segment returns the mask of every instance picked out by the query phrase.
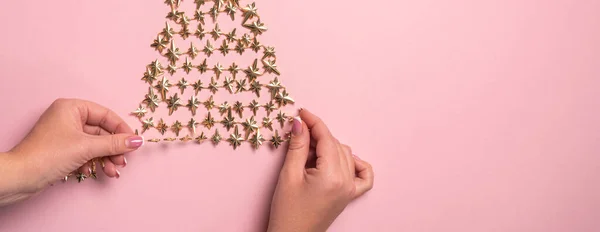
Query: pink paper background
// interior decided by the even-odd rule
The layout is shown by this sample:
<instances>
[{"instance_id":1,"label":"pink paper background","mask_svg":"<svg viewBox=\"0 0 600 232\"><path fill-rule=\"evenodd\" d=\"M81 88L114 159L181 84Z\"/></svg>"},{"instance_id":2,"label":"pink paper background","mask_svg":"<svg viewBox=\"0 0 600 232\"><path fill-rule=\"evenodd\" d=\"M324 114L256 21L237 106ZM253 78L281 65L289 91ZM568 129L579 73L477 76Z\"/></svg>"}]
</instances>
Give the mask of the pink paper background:
<instances>
[{"instance_id":1,"label":"pink paper background","mask_svg":"<svg viewBox=\"0 0 600 232\"><path fill-rule=\"evenodd\" d=\"M283 80L301 107L308 108L323 118L339 140L352 146L356 154L373 164L376 174L375 188L364 197L352 203L330 228L334 231L600 231L600 197L600 95L600 1L470 0L446 1L289 1L259 0L257 4L263 20L271 30L263 36L262 42L276 47ZM264 149L254 153L246 147L234 152L226 146L189 146L148 146L128 156L129 164L119 180L103 178L96 182L59 184L27 202L0 209L0 231L263 231L266 224L270 199L284 152ZM0 1L0 71L1 83L0 150L8 150L22 138L42 111L57 97L71 97L89 99L110 107L137 128L136 119L128 116L146 92L146 85L139 80L146 64L157 55L148 45L163 26L167 9L162 0L96 1L65 0L61 1Z\"/></svg>"}]
</instances>

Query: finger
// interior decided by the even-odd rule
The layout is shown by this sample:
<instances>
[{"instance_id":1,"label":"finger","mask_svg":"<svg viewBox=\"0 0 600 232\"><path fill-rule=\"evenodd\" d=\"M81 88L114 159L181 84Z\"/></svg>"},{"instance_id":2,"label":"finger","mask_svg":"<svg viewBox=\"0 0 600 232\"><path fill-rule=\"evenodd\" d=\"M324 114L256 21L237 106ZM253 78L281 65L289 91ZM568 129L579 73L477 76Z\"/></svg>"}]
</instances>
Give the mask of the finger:
<instances>
[{"instance_id":1,"label":"finger","mask_svg":"<svg viewBox=\"0 0 600 232\"><path fill-rule=\"evenodd\" d=\"M91 165L89 163L85 163L83 166L78 169L79 171L79 173L83 173L86 177L90 176L91 172Z\"/></svg>"},{"instance_id":2,"label":"finger","mask_svg":"<svg viewBox=\"0 0 600 232\"><path fill-rule=\"evenodd\" d=\"M134 134L133 130L127 125L124 120L111 110L105 107L93 102L83 100L79 100L77 105L80 112L82 119L82 123L87 125L98 126L109 132L114 133L121 133Z\"/></svg>"},{"instance_id":3,"label":"finger","mask_svg":"<svg viewBox=\"0 0 600 232\"><path fill-rule=\"evenodd\" d=\"M362 160L356 156L354 156L355 165L356 173L356 177L354 180L356 189L356 193L354 197L355 198L362 196L363 194L372 189L374 182L374 174L372 166L367 162Z\"/></svg>"},{"instance_id":4,"label":"finger","mask_svg":"<svg viewBox=\"0 0 600 232\"><path fill-rule=\"evenodd\" d=\"M108 157L103 157L102 160L103 167L102 168L104 173L109 177L114 177L118 178L120 177L120 173L117 169L115 165L112 163Z\"/></svg>"},{"instance_id":5,"label":"finger","mask_svg":"<svg viewBox=\"0 0 600 232\"><path fill-rule=\"evenodd\" d=\"M343 144L341 144L342 147L344 151L343 155L345 156L345 159L347 163L347 167L349 171L351 178L354 178L355 176L355 163L351 147L347 145Z\"/></svg>"},{"instance_id":6,"label":"finger","mask_svg":"<svg viewBox=\"0 0 600 232\"><path fill-rule=\"evenodd\" d=\"M144 141L143 137L135 135L121 134L116 134L112 135L91 136L87 138L87 143L88 153L90 157L86 158L90 159L98 157L111 156L122 154L133 151L137 149L143 145ZM122 160L117 162L120 164L125 162Z\"/></svg>"},{"instance_id":7,"label":"finger","mask_svg":"<svg viewBox=\"0 0 600 232\"><path fill-rule=\"evenodd\" d=\"M84 133L86 133L92 135L110 135L112 134L98 126L86 125L84 125L83 128ZM117 155L111 156L109 157L114 164L124 167L127 165L127 161L124 155L123 154L119 154Z\"/></svg>"},{"instance_id":8,"label":"finger","mask_svg":"<svg viewBox=\"0 0 600 232\"><path fill-rule=\"evenodd\" d=\"M337 154L338 148L334 139L329 130L323 121L319 118L307 110L300 110L300 116L306 125L310 132L311 138L315 141L316 145L316 153L317 157L316 168L321 169L329 167L340 167L340 160Z\"/></svg>"},{"instance_id":9,"label":"finger","mask_svg":"<svg viewBox=\"0 0 600 232\"><path fill-rule=\"evenodd\" d=\"M302 121L299 117L294 117L292 128L291 138L289 143L288 150L284 164L283 170L289 170L295 173L303 173L305 167L308 159L310 146L310 135L308 131L308 127Z\"/></svg>"}]
</instances>

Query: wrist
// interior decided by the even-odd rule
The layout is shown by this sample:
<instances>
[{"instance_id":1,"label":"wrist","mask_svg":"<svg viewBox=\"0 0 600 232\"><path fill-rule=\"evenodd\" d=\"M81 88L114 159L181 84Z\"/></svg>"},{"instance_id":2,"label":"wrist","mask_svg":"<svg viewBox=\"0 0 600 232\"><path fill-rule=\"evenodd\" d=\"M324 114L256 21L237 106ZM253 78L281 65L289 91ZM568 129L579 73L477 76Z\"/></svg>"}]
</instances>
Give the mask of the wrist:
<instances>
[{"instance_id":1,"label":"wrist","mask_svg":"<svg viewBox=\"0 0 600 232\"><path fill-rule=\"evenodd\" d=\"M11 152L0 153L0 206L8 205L24 199L34 194L33 192L26 190L29 189L25 185L26 181L22 181L24 180L19 177L23 176L24 168L23 162L20 161L20 158Z\"/></svg>"}]
</instances>

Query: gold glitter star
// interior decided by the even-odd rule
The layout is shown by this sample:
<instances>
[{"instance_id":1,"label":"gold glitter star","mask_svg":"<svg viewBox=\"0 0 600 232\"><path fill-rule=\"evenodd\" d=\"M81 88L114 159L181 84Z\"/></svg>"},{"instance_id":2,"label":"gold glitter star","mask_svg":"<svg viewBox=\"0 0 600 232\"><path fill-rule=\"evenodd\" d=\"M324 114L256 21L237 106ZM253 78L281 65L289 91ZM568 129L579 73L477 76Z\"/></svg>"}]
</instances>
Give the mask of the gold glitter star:
<instances>
[{"instance_id":1,"label":"gold glitter star","mask_svg":"<svg viewBox=\"0 0 600 232\"><path fill-rule=\"evenodd\" d=\"M254 116L256 116L258 110L261 106L260 105L256 100L252 100L252 101L248 106L253 113Z\"/></svg>"},{"instance_id":2,"label":"gold glitter star","mask_svg":"<svg viewBox=\"0 0 600 232\"><path fill-rule=\"evenodd\" d=\"M228 14L231 18L232 21L236 20L235 19L236 7L231 2L226 6L225 10L226 14Z\"/></svg>"},{"instance_id":3,"label":"gold glitter star","mask_svg":"<svg viewBox=\"0 0 600 232\"><path fill-rule=\"evenodd\" d=\"M234 62L229 66L228 70L232 75L235 79L237 73L238 73L240 69L239 69L238 65Z\"/></svg>"},{"instance_id":4,"label":"gold glitter star","mask_svg":"<svg viewBox=\"0 0 600 232\"><path fill-rule=\"evenodd\" d=\"M206 0L195 0L194 2L196 5L197 10L199 8L206 3Z\"/></svg>"},{"instance_id":5,"label":"gold glitter star","mask_svg":"<svg viewBox=\"0 0 600 232\"><path fill-rule=\"evenodd\" d=\"M246 79L241 79L243 80L236 80L236 89L235 93L237 93L241 92L246 91L245 84L246 86Z\"/></svg>"},{"instance_id":6,"label":"gold glitter star","mask_svg":"<svg viewBox=\"0 0 600 232\"><path fill-rule=\"evenodd\" d=\"M211 140L215 145L219 145L218 144L222 139L221 135L219 133L217 128L215 131L215 132L211 138Z\"/></svg>"},{"instance_id":7,"label":"gold glitter star","mask_svg":"<svg viewBox=\"0 0 600 232\"><path fill-rule=\"evenodd\" d=\"M156 79L156 75L153 74L151 69L149 68L148 67L144 73L143 77L144 78L140 79L149 84L152 85L153 83Z\"/></svg>"},{"instance_id":8,"label":"gold glitter star","mask_svg":"<svg viewBox=\"0 0 600 232\"><path fill-rule=\"evenodd\" d=\"M155 126L154 125L153 117L151 117L147 119L142 122L143 123L142 128L142 133L143 133L147 130Z\"/></svg>"},{"instance_id":9,"label":"gold glitter star","mask_svg":"<svg viewBox=\"0 0 600 232\"><path fill-rule=\"evenodd\" d=\"M271 94L271 98L275 98L275 97L279 92L282 87L283 89L283 87L279 81L277 77L275 77L267 86L268 89Z\"/></svg>"},{"instance_id":10,"label":"gold glitter star","mask_svg":"<svg viewBox=\"0 0 600 232\"><path fill-rule=\"evenodd\" d=\"M188 107L192 114L193 115L195 115L198 107L200 103L196 97L195 96L191 96L190 100L188 100L188 104L185 106Z\"/></svg>"},{"instance_id":11,"label":"gold glitter star","mask_svg":"<svg viewBox=\"0 0 600 232\"><path fill-rule=\"evenodd\" d=\"M213 20L213 22L216 22L216 20L219 14L219 10L216 6L212 6L214 7L210 8L209 12L208 12L211 17Z\"/></svg>"},{"instance_id":12,"label":"gold glitter star","mask_svg":"<svg viewBox=\"0 0 600 232\"><path fill-rule=\"evenodd\" d=\"M262 85L257 81L255 80L251 82L250 87L248 90L256 94L258 98L259 96L260 98L260 92L262 89Z\"/></svg>"},{"instance_id":13,"label":"gold glitter star","mask_svg":"<svg viewBox=\"0 0 600 232\"><path fill-rule=\"evenodd\" d=\"M191 118L187 125L187 127L191 130L192 134L196 134L196 128L199 123L193 118Z\"/></svg>"},{"instance_id":14,"label":"gold glitter star","mask_svg":"<svg viewBox=\"0 0 600 232\"><path fill-rule=\"evenodd\" d=\"M223 40L223 41L222 45L217 49L224 55L222 56L226 56L229 52L229 47L227 43L227 40Z\"/></svg>"},{"instance_id":15,"label":"gold glitter star","mask_svg":"<svg viewBox=\"0 0 600 232\"><path fill-rule=\"evenodd\" d=\"M202 74L206 72L208 67L207 62L207 61L205 58L202 63L197 67L198 71Z\"/></svg>"},{"instance_id":16,"label":"gold glitter star","mask_svg":"<svg viewBox=\"0 0 600 232\"><path fill-rule=\"evenodd\" d=\"M252 81L262 74L259 69L258 66L258 61L256 58L251 66L250 66L245 70L244 71L249 80Z\"/></svg>"},{"instance_id":17,"label":"gold glitter star","mask_svg":"<svg viewBox=\"0 0 600 232\"><path fill-rule=\"evenodd\" d=\"M263 54L264 54L262 59L271 58L271 57L273 58L277 57L275 55L275 49L276 48L272 47L266 46L268 47L264 47L264 49Z\"/></svg>"},{"instance_id":18,"label":"gold glitter star","mask_svg":"<svg viewBox=\"0 0 600 232\"><path fill-rule=\"evenodd\" d=\"M246 45L249 45L251 42L251 37L247 34L245 33L240 40L240 41Z\"/></svg>"},{"instance_id":19,"label":"gold glitter star","mask_svg":"<svg viewBox=\"0 0 600 232\"><path fill-rule=\"evenodd\" d=\"M183 137L179 139L179 140L183 142L187 142L193 140L189 135L187 135Z\"/></svg>"},{"instance_id":20,"label":"gold glitter star","mask_svg":"<svg viewBox=\"0 0 600 232\"><path fill-rule=\"evenodd\" d=\"M233 83L234 81L230 78L232 77L225 77L225 79L223 83L223 87L225 87L232 95L233 93Z\"/></svg>"},{"instance_id":21,"label":"gold glitter star","mask_svg":"<svg viewBox=\"0 0 600 232\"><path fill-rule=\"evenodd\" d=\"M241 103L243 102L237 101L236 101L233 106L233 110L237 113L238 113L239 117L243 117L242 115L244 108L243 104Z\"/></svg>"},{"instance_id":22,"label":"gold glitter star","mask_svg":"<svg viewBox=\"0 0 600 232\"><path fill-rule=\"evenodd\" d=\"M255 21L251 24L244 24L243 27L250 29L252 33L253 33L256 35L260 35L266 31L267 31L267 27L259 20Z\"/></svg>"},{"instance_id":23,"label":"gold glitter star","mask_svg":"<svg viewBox=\"0 0 600 232\"><path fill-rule=\"evenodd\" d=\"M208 100L203 103L205 107L208 110L212 110L210 109L214 108L215 103L213 99L213 95L211 95Z\"/></svg>"},{"instance_id":24,"label":"gold glitter star","mask_svg":"<svg viewBox=\"0 0 600 232\"><path fill-rule=\"evenodd\" d=\"M286 91L287 90L283 90L283 91L277 94L275 98L275 100L278 104L281 108L281 106L285 106L289 103L292 104L295 102L289 95Z\"/></svg>"},{"instance_id":25,"label":"gold glitter star","mask_svg":"<svg viewBox=\"0 0 600 232\"><path fill-rule=\"evenodd\" d=\"M204 133L205 132L201 132L201 134L195 138L193 139L197 142L200 143L204 142L207 138Z\"/></svg>"},{"instance_id":26,"label":"gold glitter star","mask_svg":"<svg viewBox=\"0 0 600 232\"><path fill-rule=\"evenodd\" d=\"M226 118L225 116L221 122L221 123L227 130L228 132L235 124L235 119L232 115L232 114L231 110L228 110Z\"/></svg>"},{"instance_id":27,"label":"gold glitter star","mask_svg":"<svg viewBox=\"0 0 600 232\"><path fill-rule=\"evenodd\" d=\"M273 126L272 128L273 121L274 120L268 117L264 117L263 120L262 124L263 128L266 128L272 131L273 131Z\"/></svg>"},{"instance_id":28,"label":"gold glitter star","mask_svg":"<svg viewBox=\"0 0 600 232\"><path fill-rule=\"evenodd\" d=\"M252 144L253 148L258 149L262 144L265 140L259 130L257 130L255 134L250 138L249 142Z\"/></svg>"},{"instance_id":29,"label":"gold glitter star","mask_svg":"<svg viewBox=\"0 0 600 232\"><path fill-rule=\"evenodd\" d=\"M238 28L234 28L231 32L226 35L226 40L231 43L236 41L237 40L236 37L236 29Z\"/></svg>"},{"instance_id":30,"label":"gold glitter star","mask_svg":"<svg viewBox=\"0 0 600 232\"><path fill-rule=\"evenodd\" d=\"M245 7L240 10L244 13L243 14L244 19L242 23L245 23L246 21L255 17L259 17L255 3L251 3L253 4L249 4Z\"/></svg>"},{"instance_id":31,"label":"gold glitter star","mask_svg":"<svg viewBox=\"0 0 600 232\"><path fill-rule=\"evenodd\" d=\"M163 119L161 118L159 122L156 127L157 131L158 130L163 136L168 129L168 126L164 123Z\"/></svg>"},{"instance_id":32,"label":"gold glitter star","mask_svg":"<svg viewBox=\"0 0 600 232\"><path fill-rule=\"evenodd\" d=\"M187 16L182 14L182 16L180 18L180 23L182 26L186 26L190 24L190 20Z\"/></svg>"},{"instance_id":33,"label":"gold glitter star","mask_svg":"<svg viewBox=\"0 0 600 232\"><path fill-rule=\"evenodd\" d=\"M259 128L256 121L255 120L254 116L250 117L252 118L246 119L246 121L242 123L242 127L243 126L245 131L250 132L254 132L258 130Z\"/></svg>"},{"instance_id":34,"label":"gold glitter star","mask_svg":"<svg viewBox=\"0 0 600 232\"><path fill-rule=\"evenodd\" d=\"M245 47L241 41L238 41L234 49L238 54L243 55L243 54L245 51Z\"/></svg>"},{"instance_id":35,"label":"gold glitter star","mask_svg":"<svg viewBox=\"0 0 600 232\"><path fill-rule=\"evenodd\" d=\"M187 56L186 59L182 67L182 68L188 75L190 71L191 71L194 66L192 65L191 60L190 62Z\"/></svg>"},{"instance_id":36,"label":"gold glitter star","mask_svg":"<svg viewBox=\"0 0 600 232\"><path fill-rule=\"evenodd\" d=\"M77 177L78 183L83 182L87 177L86 175L80 172L81 173L78 173L76 177Z\"/></svg>"},{"instance_id":37,"label":"gold glitter star","mask_svg":"<svg viewBox=\"0 0 600 232\"><path fill-rule=\"evenodd\" d=\"M176 138L164 138L163 140L165 141L172 142L176 140Z\"/></svg>"},{"instance_id":38,"label":"gold glitter star","mask_svg":"<svg viewBox=\"0 0 600 232\"><path fill-rule=\"evenodd\" d=\"M227 140L234 149L234 150L239 146L240 146L244 139L239 132L238 126L236 125L234 129L234 131Z\"/></svg>"},{"instance_id":39,"label":"gold glitter star","mask_svg":"<svg viewBox=\"0 0 600 232\"><path fill-rule=\"evenodd\" d=\"M195 46L194 47L193 42L190 42L190 48L188 50L187 54L193 59L195 59L197 56L199 52Z\"/></svg>"},{"instance_id":40,"label":"gold glitter star","mask_svg":"<svg viewBox=\"0 0 600 232\"><path fill-rule=\"evenodd\" d=\"M210 130L213 126L214 126L215 122L214 118L212 117L210 112L209 111L206 117L202 123L206 128Z\"/></svg>"},{"instance_id":41,"label":"gold glitter star","mask_svg":"<svg viewBox=\"0 0 600 232\"><path fill-rule=\"evenodd\" d=\"M217 41L222 34L222 31L221 31L218 23L216 23L214 28L210 33L215 41Z\"/></svg>"},{"instance_id":42,"label":"gold glitter star","mask_svg":"<svg viewBox=\"0 0 600 232\"><path fill-rule=\"evenodd\" d=\"M175 63L179 58L179 57L181 54L180 50L175 45L173 40L172 39L171 44L169 49L167 49L167 53L165 55L171 63Z\"/></svg>"},{"instance_id":43,"label":"gold glitter star","mask_svg":"<svg viewBox=\"0 0 600 232\"><path fill-rule=\"evenodd\" d=\"M219 113L222 115L227 112L230 108L230 107L227 101L225 101L225 102L220 105L219 104L218 110L219 108Z\"/></svg>"},{"instance_id":44,"label":"gold glitter star","mask_svg":"<svg viewBox=\"0 0 600 232\"><path fill-rule=\"evenodd\" d=\"M287 117L284 112L282 112L280 110L276 118L276 120L281 124L279 125L283 128L284 126L285 121L286 123Z\"/></svg>"},{"instance_id":45,"label":"gold glitter star","mask_svg":"<svg viewBox=\"0 0 600 232\"><path fill-rule=\"evenodd\" d=\"M169 90L169 87L171 87L171 84L170 84L168 79L163 76L162 80L160 82L159 81L155 87L159 92L160 93L163 100L166 99L166 95Z\"/></svg>"},{"instance_id":46,"label":"gold glitter star","mask_svg":"<svg viewBox=\"0 0 600 232\"><path fill-rule=\"evenodd\" d=\"M271 112L272 112L277 109L277 108L273 102L270 101L266 103L263 107L264 107L267 114L267 116L269 116Z\"/></svg>"},{"instance_id":47,"label":"gold glitter star","mask_svg":"<svg viewBox=\"0 0 600 232\"><path fill-rule=\"evenodd\" d=\"M163 67L160 62L159 62L157 58L155 61L151 62L151 64L149 66L152 71L153 74L155 75L159 75L163 73L162 68L163 70Z\"/></svg>"},{"instance_id":48,"label":"gold glitter star","mask_svg":"<svg viewBox=\"0 0 600 232\"><path fill-rule=\"evenodd\" d=\"M165 22L165 27L161 33L167 40L171 40L175 33L175 32L168 23L169 22Z\"/></svg>"},{"instance_id":49,"label":"gold glitter star","mask_svg":"<svg viewBox=\"0 0 600 232\"><path fill-rule=\"evenodd\" d=\"M161 53L166 48L168 44L168 40L165 40L161 35L157 35L157 37L151 45L151 47L155 48L155 49Z\"/></svg>"},{"instance_id":50,"label":"gold glitter star","mask_svg":"<svg viewBox=\"0 0 600 232\"><path fill-rule=\"evenodd\" d=\"M203 27L202 28L202 24L199 24L197 27L196 32L195 30L194 34L199 40L202 40L206 34Z\"/></svg>"},{"instance_id":51,"label":"gold glitter star","mask_svg":"<svg viewBox=\"0 0 600 232\"><path fill-rule=\"evenodd\" d=\"M181 15L179 11L178 11L174 8L172 8L170 12L167 14L166 18L169 19L173 21L177 21L180 15Z\"/></svg>"},{"instance_id":52,"label":"gold glitter star","mask_svg":"<svg viewBox=\"0 0 600 232\"><path fill-rule=\"evenodd\" d=\"M174 124L171 127L171 128L176 135L177 136L179 136L179 134L182 128L182 124L177 119Z\"/></svg>"},{"instance_id":53,"label":"gold glitter star","mask_svg":"<svg viewBox=\"0 0 600 232\"><path fill-rule=\"evenodd\" d=\"M217 82L214 79L214 77L211 77L211 83L209 83L209 88L208 86L209 91L213 93L214 94L218 91L218 87L219 87Z\"/></svg>"},{"instance_id":54,"label":"gold glitter star","mask_svg":"<svg viewBox=\"0 0 600 232\"><path fill-rule=\"evenodd\" d=\"M200 92L203 87L202 88L203 82L202 84L201 80L198 80L198 81L192 84L191 85L194 91L195 91L195 95L197 95L199 91Z\"/></svg>"},{"instance_id":55,"label":"gold glitter star","mask_svg":"<svg viewBox=\"0 0 600 232\"><path fill-rule=\"evenodd\" d=\"M276 66L275 61L267 60L263 60L263 67L265 71L266 72L270 73L274 73L278 75L281 75L277 68L277 64Z\"/></svg>"},{"instance_id":56,"label":"gold glitter star","mask_svg":"<svg viewBox=\"0 0 600 232\"><path fill-rule=\"evenodd\" d=\"M275 132L270 141L273 147L275 147L276 150L283 142L282 138L279 135L278 130L275 130Z\"/></svg>"},{"instance_id":57,"label":"gold glitter star","mask_svg":"<svg viewBox=\"0 0 600 232\"><path fill-rule=\"evenodd\" d=\"M184 25L179 32L179 33L184 40L188 38L191 34L191 32L190 32L188 27L185 25Z\"/></svg>"},{"instance_id":58,"label":"gold glitter star","mask_svg":"<svg viewBox=\"0 0 600 232\"><path fill-rule=\"evenodd\" d=\"M153 112L155 111L156 107L158 107L159 101L158 97L155 95L153 90L152 87L149 87L149 93L145 95L145 99L144 99L143 103L145 103L149 109Z\"/></svg>"},{"instance_id":59,"label":"gold glitter star","mask_svg":"<svg viewBox=\"0 0 600 232\"><path fill-rule=\"evenodd\" d=\"M167 100L167 103L169 111L169 116L181 106L180 99L177 93L174 94L174 95Z\"/></svg>"},{"instance_id":60,"label":"gold glitter star","mask_svg":"<svg viewBox=\"0 0 600 232\"><path fill-rule=\"evenodd\" d=\"M173 64L169 64L168 68L167 66L167 71L172 75L176 72L178 68L175 64L176 63L171 63Z\"/></svg>"},{"instance_id":61,"label":"gold glitter star","mask_svg":"<svg viewBox=\"0 0 600 232\"><path fill-rule=\"evenodd\" d=\"M188 83L183 77L177 84L177 85L181 92L181 94L183 94L188 85Z\"/></svg>"},{"instance_id":62,"label":"gold glitter star","mask_svg":"<svg viewBox=\"0 0 600 232\"><path fill-rule=\"evenodd\" d=\"M203 51L207 56L208 57L209 57L213 54L214 50L214 48L210 43L208 39L207 42L207 43L204 48Z\"/></svg>"},{"instance_id":63,"label":"gold glitter star","mask_svg":"<svg viewBox=\"0 0 600 232\"><path fill-rule=\"evenodd\" d=\"M250 47L254 52L258 53L260 50L260 49L262 46L259 41L255 38L254 39L250 45Z\"/></svg>"},{"instance_id":64,"label":"gold glitter star","mask_svg":"<svg viewBox=\"0 0 600 232\"><path fill-rule=\"evenodd\" d=\"M220 75L223 73L224 69L224 68L218 61L217 64L214 65L213 69L212 69L215 74L217 79L219 79Z\"/></svg>"},{"instance_id":65,"label":"gold glitter star","mask_svg":"<svg viewBox=\"0 0 600 232\"><path fill-rule=\"evenodd\" d=\"M131 113L133 114L137 117L140 118L144 117L147 112L146 108L145 108L140 104L138 108L134 111Z\"/></svg>"}]
</instances>

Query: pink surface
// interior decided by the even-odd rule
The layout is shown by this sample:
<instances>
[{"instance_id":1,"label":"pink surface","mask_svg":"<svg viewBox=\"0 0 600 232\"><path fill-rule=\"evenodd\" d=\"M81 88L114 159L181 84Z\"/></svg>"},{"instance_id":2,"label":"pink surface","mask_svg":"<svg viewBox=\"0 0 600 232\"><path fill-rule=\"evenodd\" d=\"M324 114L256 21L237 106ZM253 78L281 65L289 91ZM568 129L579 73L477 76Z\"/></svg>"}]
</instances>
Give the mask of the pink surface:
<instances>
[{"instance_id":1,"label":"pink surface","mask_svg":"<svg viewBox=\"0 0 600 232\"><path fill-rule=\"evenodd\" d=\"M333 225L330 231L600 231L600 197L600 95L600 1L470 0L446 1L263 1L256 3L269 30L262 42L276 47L283 80L301 107L306 107L322 117L340 140L351 145L357 155L373 164L376 174L375 187L369 194L351 204ZM148 146L128 156L129 164L119 180L102 179L96 182L60 184L29 201L0 210L0 231L262 231L266 224L270 199L285 150L252 152L247 147L235 152L225 146ZM21 139L45 107L58 97L84 98L109 106L137 128L136 119L126 115L135 108L146 90L146 85L139 80L146 64L157 56L149 45L163 25L167 9L162 0L98 1L0 1L1 42L0 55L2 114L0 118L0 150L8 150Z\"/></svg>"}]
</instances>

